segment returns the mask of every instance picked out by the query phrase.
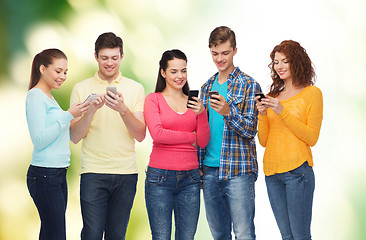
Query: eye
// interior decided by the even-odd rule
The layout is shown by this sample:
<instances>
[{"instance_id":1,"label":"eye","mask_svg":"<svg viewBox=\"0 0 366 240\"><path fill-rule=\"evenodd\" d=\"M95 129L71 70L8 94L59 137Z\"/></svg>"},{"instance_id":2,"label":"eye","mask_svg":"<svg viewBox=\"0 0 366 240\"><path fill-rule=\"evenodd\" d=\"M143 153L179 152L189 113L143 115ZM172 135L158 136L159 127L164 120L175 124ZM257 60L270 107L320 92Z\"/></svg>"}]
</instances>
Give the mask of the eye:
<instances>
[{"instance_id":1,"label":"eye","mask_svg":"<svg viewBox=\"0 0 366 240\"><path fill-rule=\"evenodd\" d=\"M59 74L62 72L57 70L56 69L56 73Z\"/></svg>"},{"instance_id":2,"label":"eye","mask_svg":"<svg viewBox=\"0 0 366 240\"><path fill-rule=\"evenodd\" d=\"M114 62L115 61L119 59L116 57L113 58Z\"/></svg>"}]
</instances>

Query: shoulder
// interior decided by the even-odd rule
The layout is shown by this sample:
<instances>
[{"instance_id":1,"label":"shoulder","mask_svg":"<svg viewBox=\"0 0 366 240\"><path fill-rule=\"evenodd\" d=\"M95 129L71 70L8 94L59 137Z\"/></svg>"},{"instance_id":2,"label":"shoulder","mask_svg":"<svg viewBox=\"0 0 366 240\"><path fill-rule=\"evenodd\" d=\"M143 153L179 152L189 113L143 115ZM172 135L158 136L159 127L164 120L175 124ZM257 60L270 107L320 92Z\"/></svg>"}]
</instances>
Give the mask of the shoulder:
<instances>
[{"instance_id":1,"label":"shoulder","mask_svg":"<svg viewBox=\"0 0 366 240\"><path fill-rule=\"evenodd\" d=\"M41 90L36 88L33 88L29 90L27 94L26 100L28 101L32 100L30 101L43 101L45 100L44 95L44 94Z\"/></svg>"},{"instance_id":2,"label":"shoulder","mask_svg":"<svg viewBox=\"0 0 366 240\"><path fill-rule=\"evenodd\" d=\"M161 94L159 93L158 93L152 92L154 93L150 93L146 96L146 100L144 101L158 101L159 99Z\"/></svg>"},{"instance_id":3,"label":"shoulder","mask_svg":"<svg viewBox=\"0 0 366 240\"><path fill-rule=\"evenodd\" d=\"M236 84L238 84L242 86L246 89L253 89L256 91L254 92L261 91L260 86L256 80L254 78L242 71L237 67L237 68L234 72L235 75L234 76L236 80Z\"/></svg>"},{"instance_id":4,"label":"shoulder","mask_svg":"<svg viewBox=\"0 0 366 240\"><path fill-rule=\"evenodd\" d=\"M140 83L136 81L126 77L122 76L122 80L120 84L122 84L122 85L130 87L134 89L144 89L143 85Z\"/></svg>"},{"instance_id":5,"label":"shoulder","mask_svg":"<svg viewBox=\"0 0 366 240\"><path fill-rule=\"evenodd\" d=\"M312 85L307 87L306 87L304 92L308 97L313 98L322 97L322 91L317 87Z\"/></svg>"},{"instance_id":6,"label":"shoulder","mask_svg":"<svg viewBox=\"0 0 366 240\"><path fill-rule=\"evenodd\" d=\"M81 81L81 82L76 83L73 88L75 89L84 88L86 86L88 86L94 82L93 80L95 79L92 77L87 79Z\"/></svg>"},{"instance_id":7,"label":"shoulder","mask_svg":"<svg viewBox=\"0 0 366 240\"><path fill-rule=\"evenodd\" d=\"M207 80L201 87L201 89L204 89L207 88L210 84L211 86L214 81L218 73L218 72L216 73Z\"/></svg>"}]
</instances>

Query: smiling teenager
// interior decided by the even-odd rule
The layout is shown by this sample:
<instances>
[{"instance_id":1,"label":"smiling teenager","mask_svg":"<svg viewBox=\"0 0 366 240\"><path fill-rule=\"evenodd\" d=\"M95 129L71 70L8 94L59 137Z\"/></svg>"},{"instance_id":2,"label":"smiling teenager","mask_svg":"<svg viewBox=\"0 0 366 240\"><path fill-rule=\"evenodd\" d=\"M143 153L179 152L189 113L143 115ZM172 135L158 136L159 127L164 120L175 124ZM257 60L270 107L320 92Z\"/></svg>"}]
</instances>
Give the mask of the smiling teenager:
<instances>
[{"instance_id":1,"label":"smiling teenager","mask_svg":"<svg viewBox=\"0 0 366 240\"><path fill-rule=\"evenodd\" d=\"M27 175L27 184L29 192L37 208L41 222L41 227L39 235L39 240L47 240L51 239L62 240L66 240L66 232L65 215L67 203L67 186L66 175L67 169L70 163L70 153L69 144L70 140L69 129L71 120L84 114L89 108L89 103L74 103L67 111L63 111L51 94L51 89L59 89L66 79L67 69L67 57L63 52L57 49L46 49L34 57L32 66L30 83L26 101L26 116L31 139L34 146L31 163Z\"/></svg>"},{"instance_id":2,"label":"smiling teenager","mask_svg":"<svg viewBox=\"0 0 366 240\"><path fill-rule=\"evenodd\" d=\"M304 48L297 41L287 40L277 45L270 54L271 61L269 65L273 82L267 96L260 101L256 98L259 113L258 136L260 144L266 148L263 159L263 165L269 200L283 239L304 240L311 240L311 233L310 229L312 214L312 206L315 183L313 168L313 159L310 147L315 145L319 137L323 114L323 102L321 90L314 86L315 72L310 59Z\"/></svg>"},{"instance_id":3,"label":"smiling teenager","mask_svg":"<svg viewBox=\"0 0 366 240\"><path fill-rule=\"evenodd\" d=\"M145 198L152 236L152 240L171 239L172 217L173 211L175 219L175 239L193 240L196 231L200 207L200 175L198 167L197 146L205 147L209 139L209 128L206 111L201 101L196 97L189 101L187 106L189 87L187 80L187 59L184 53L179 50L169 50L164 52L159 63L159 72L155 92L148 95L145 102L144 113L148 128L153 141L153 148L146 173L145 190Z\"/></svg>"},{"instance_id":4,"label":"smiling teenager","mask_svg":"<svg viewBox=\"0 0 366 240\"><path fill-rule=\"evenodd\" d=\"M233 59L237 52L235 34L231 29L225 26L214 28L209 37L209 47L213 61L218 70L201 88L201 98L204 106L208 111L211 138L206 148L199 148L199 154L200 166L203 173L203 192L206 211L206 217L214 240L225 239L232 239L232 229L236 239L255 239L254 215L255 209L255 182L257 178L257 163L255 139L257 124L257 113L254 99L255 93L261 91L258 83L251 77L243 72L239 68L234 66ZM218 92L211 95L212 91Z\"/></svg>"},{"instance_id":5,"label":"smiling teenager","mask_svg":"<svg viewBox=\"0 0 366 240\"><path fill-rule=\"evenodd\" d=\"M83 139L81 154L81 165L80 196L83 225L80 239L93 240L107 239L125 239L126 232L135 195L138 176L135 149L135 139L140 142L145 138L146 128L143 113L143 108L145 93L142 85L122 75L119 70L120 64L124 56L122 39L112 32L100 34L95 43L95 59L98 65L98 70L93 77L80 82L75 85L71 96L71 103L81 101L87 98L90 94L94 93L98 96L93 100L90 109L80 118L74 119L71 124L71 140L76 143ZM107 87L112 87L116 89L116 93L109 91L106 95Z\"/></svg>"}]
</instances>

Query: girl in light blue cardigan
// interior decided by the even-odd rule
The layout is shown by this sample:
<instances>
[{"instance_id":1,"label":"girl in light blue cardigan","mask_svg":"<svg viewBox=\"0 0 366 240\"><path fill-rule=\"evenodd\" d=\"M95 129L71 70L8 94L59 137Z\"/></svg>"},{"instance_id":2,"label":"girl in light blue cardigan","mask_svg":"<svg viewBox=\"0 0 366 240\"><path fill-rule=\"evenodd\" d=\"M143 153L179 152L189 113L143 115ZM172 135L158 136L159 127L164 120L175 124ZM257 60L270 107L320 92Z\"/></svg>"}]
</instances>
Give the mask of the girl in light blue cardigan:
<instances>
[{"instance_id":1,"label":"girl in light blue cardigan","mask_svg":"<svg viewBox=\"0 0 366 240\"><path fill-rule=\"evenodd\" d=\"M31 163L27 173L27 184L29 192L37 208L41 222L41 226L39 239L56 240L66 240L65 216L67 201L67 191L66 172L70 162L69 135L70 122L73 118L78 117L85 113L89 107L89 102L73 104L67 111L62 110L51 94L51 89L59 89L66 79L67 67L67 57L63 52L57 49L47 49L36 55L33 60L29 89L26 100L26 116L30 135L34 148Z\"/></svg>"}]
</instances>

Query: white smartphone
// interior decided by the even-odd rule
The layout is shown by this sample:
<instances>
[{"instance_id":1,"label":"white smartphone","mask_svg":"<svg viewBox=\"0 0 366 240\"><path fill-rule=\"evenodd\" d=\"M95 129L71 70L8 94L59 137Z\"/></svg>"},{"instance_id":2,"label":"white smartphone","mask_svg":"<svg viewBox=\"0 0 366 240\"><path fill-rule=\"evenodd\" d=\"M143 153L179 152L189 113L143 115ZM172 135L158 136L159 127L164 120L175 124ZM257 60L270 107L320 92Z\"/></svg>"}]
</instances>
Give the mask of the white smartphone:
<instances>
[{"instance_id":1,"label":"white smartphone","mask_svg":"<svg viewBox=\"0 0 366 240\"><path fill-rule=\"evenodd\" d=\"M109 96L108 91L110 91L114 93L115 94L117 94L117 88L116 87L108 86L106 89L107 95L112 98L114 99L110 94Z\"/></svg>"},{"instance_id":2,"label":"white smartphone","mask_svg":"<svg viewBox=\"0 0 366 240\"><path fill-rule=\"evenodd\" d=\"M87 97L83 103L84 103L90 100L90 102L94 100L95 99L97 95L93 93L94 94L91 94Z\"/></svg>"}]
</instances>

